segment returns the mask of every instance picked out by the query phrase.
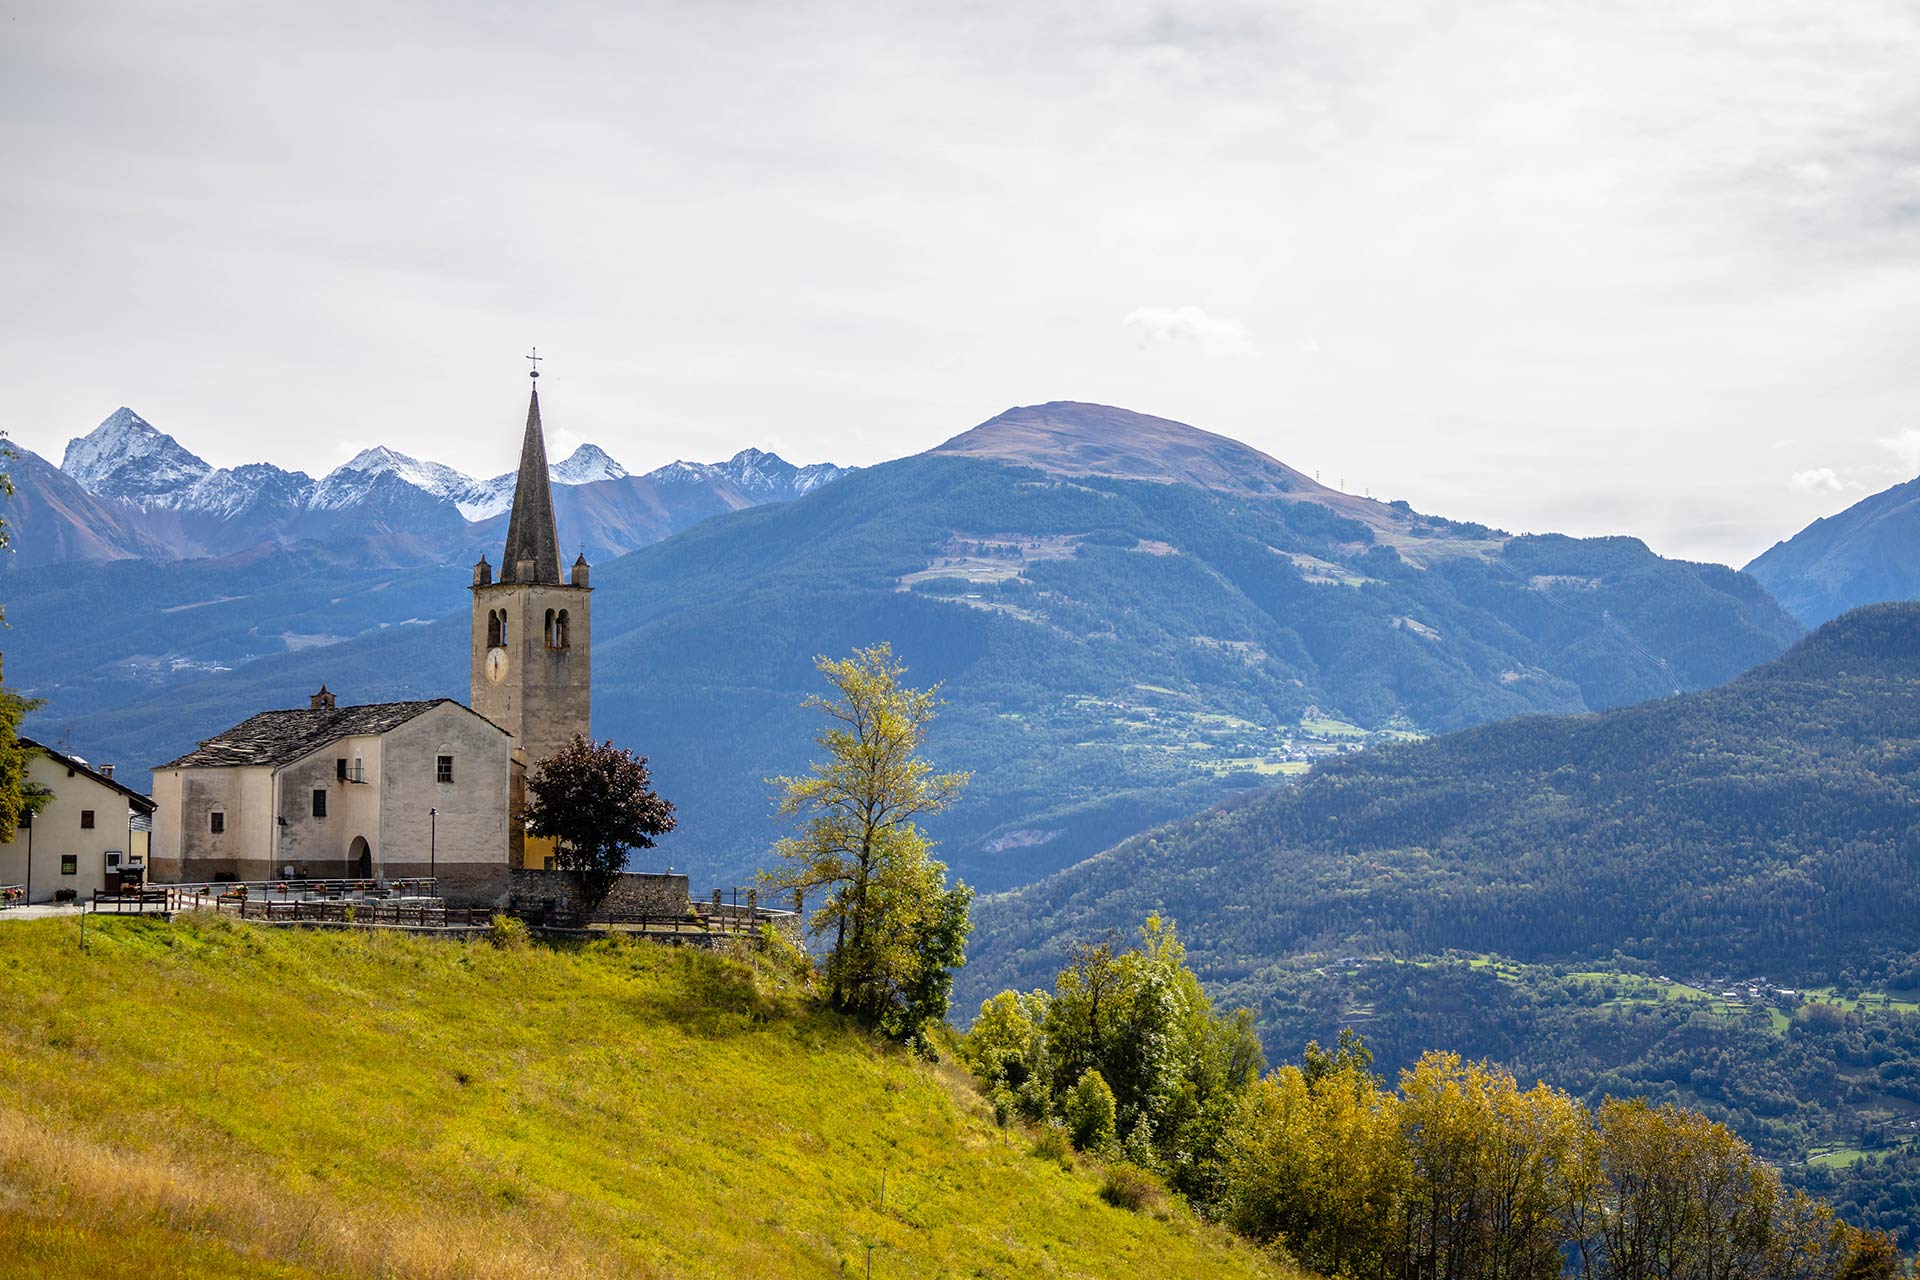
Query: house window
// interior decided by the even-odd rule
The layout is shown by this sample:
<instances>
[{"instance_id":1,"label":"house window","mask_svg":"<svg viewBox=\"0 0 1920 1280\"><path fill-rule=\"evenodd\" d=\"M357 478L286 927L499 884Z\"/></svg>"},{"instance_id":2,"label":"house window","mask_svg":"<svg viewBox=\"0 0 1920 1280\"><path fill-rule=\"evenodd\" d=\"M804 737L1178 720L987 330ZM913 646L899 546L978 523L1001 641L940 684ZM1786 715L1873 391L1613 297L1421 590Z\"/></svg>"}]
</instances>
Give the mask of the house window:
<instances>
[{"instance_id":1,"label":"house window","mask_svg":"<svg viewBox=\"0 0 1920 1280\"><path fill-rule=\"evenodd\" d=\"M82 830L90 830L95 828L95 811L90 809L82 809L80 816L80 826Z\"/></svg>"},{"instance_id":2,"label":"house window","mask_svg":"<svg viewBox=\"0 0 1920 1280\"><path fill-rule=\"evenodd\" d=\"M336 778L343 781L348 778L348 762L346 758L338 758L336 761Z\"/></svg>"},{"instance_id":3,"label":"house window","mask_svg":"<svg viewBox=\"0 0 1920 1280\"><path fill-rule=\"evenodd\" d=\"M440 783L450 783L454 782L453 769L453 756L449 754L441 754L436 756L436 780Z\"/></svg>"},{"instance_id":4,"label":"house window","mask_svg":"<svg viewBox=\"0 0 1920 1280\"><path fill-rule=\"evenodd\" d=\"M61 856L61 874L69 876L77 875L77 855L66 854Z\"/></svg>"},{"instance_id":5,"label":"house window","mask_svg":"<svg viewBox=\"0 0 1920 1280\"><path fill-rule=\"evenodd\" d=\"M313 818L323 818L327 816L327 792L323 789L313 789L311 811Z\"/></svg>"},{"instance_id":6,"label":"house window","mask_svg":"<svg viewBox=\"0 0 1920 1280\"><path fill-rule=\"evenodd\" d=\"M120 865L121 857L120 852L114 851L109 851L105 854L106 866L109 868L116 868Z\"/></svg>"},{"instance_id":7,"label":"house window","mask_svg":"<svg viewBox=\"0 0 1920 1280\"><path fill-rule=\"evenodd\" d=\"M215 810L209 814L209 829L211 834L223 834L226 828L224 811Z\"/></svg>"}]
</instances>

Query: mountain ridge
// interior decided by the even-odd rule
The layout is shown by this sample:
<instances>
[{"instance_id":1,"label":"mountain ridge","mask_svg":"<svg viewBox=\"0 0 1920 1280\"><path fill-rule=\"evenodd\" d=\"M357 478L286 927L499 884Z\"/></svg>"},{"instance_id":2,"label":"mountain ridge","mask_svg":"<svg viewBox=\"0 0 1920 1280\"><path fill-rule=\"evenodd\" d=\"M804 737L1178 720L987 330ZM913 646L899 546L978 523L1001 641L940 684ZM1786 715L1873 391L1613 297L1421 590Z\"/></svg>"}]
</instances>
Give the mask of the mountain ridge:
<instances>
[{"instance_id":1,"label":"mountain ridge","mask_svg":"<svg viewBox=\"0 0 1920 1280\"><path fill-rule=\"evenodd\" d=\"M495 535L490 524L509 509L515 473L478 480L447 465L415 458L384 445L369 447L318 479L265 462L216 469L129 408L121 407L85 435L70 440L60 468L24 449L15 470L42 492L41 502L17 504L10 514L15 552L0 569L8 573L45 564L132 558L177 559L226 555L261 545L360 548L372 562L463 562ZM582 548L596 559L610 559L711 515L764 502L785 501L847 475L851 469L826 462L799 467L752 447L716 464L677 462L637 477L595 444L586 443L549 469L559 506L575 508Z\"/></svg>"},{"instance_id":2,"label":"mountain ridge","mask_svg":"<svg viewBox=\"0 0 1920 1280\"><path fill-rule=\"evenodd\" d=\"M1782 651L1800 630L1753 581L1725 568L1662 560L1636 540L1517 536L1365 499L1372 523L1290 492L1211 491L1185 483L1043 471L1005 459L937 450L865 469L785 503L730 510L595 570L595 733L623 737L653 757L664 793L685 802L683 822L658 856L723 878L750 873L769 835L762 778L796 770L809 735L800 703L815 687L814 656L890 640L918 683L944 682L949 705L935 731L934 750L980 777L969 798L935 826L955 873L984 888L1002 888L1078 860L1130 833L1355 744L1535 711L1579 711L1716 683ZM271 621L252 619L244 602L209 607L239 615L211 647L177 656L238 669L162 686L125 681L118 710L96 681L78 729L105 759L164 759L193 724L208 733L264 705L290 705L322 682L354 700L460 693L467 677L462 575L445 582L446 613L421 612L432 625L368 631L377 597L355 595L357 638L294 650ZM60 653L39 653L47 677L18 676L58 703L63 682L96 679ZM168 609L221 594L187 574L154 583ZM180 633L182 616L208 627L223 615L197 609L139 629L143 637ZM560 536L571 551L581 512L560 506ZM1196 428L1175 442L1221 449ZM610 485L555 491L593 497Z\"/></svg>"},{"instance_id":3,"label":"mountain ridge","mask_svg":"<svg viewBox=\"0 0 1920 1280\"><path fill-rule=\"evenodd\" d=\"M1817 520L1751 561L1745 568L1805 624L1813 627L1860 605L1920 597L1920 477L1868 496L1841 512Z\"/></svg>"}]
</instances>

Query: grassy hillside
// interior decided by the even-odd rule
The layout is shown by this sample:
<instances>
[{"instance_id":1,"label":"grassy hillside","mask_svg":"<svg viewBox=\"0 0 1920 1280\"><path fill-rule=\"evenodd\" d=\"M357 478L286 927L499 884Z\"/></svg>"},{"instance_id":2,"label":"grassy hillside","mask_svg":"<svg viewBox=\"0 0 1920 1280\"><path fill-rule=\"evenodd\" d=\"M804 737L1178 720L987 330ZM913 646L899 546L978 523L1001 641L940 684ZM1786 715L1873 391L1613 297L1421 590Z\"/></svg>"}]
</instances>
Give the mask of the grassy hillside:
<instances>
[{"instance_id":1,"label":"grassy hillside","mask_svg":"<svg viewBox=\"0 0 1920 1280\"><path fill-rule=\"evenodd\" d=\"M1527 712L1587 710L1717 683L1782 651L1799 630L1754 581L1724 568L1663 560L1633 539L1520 538L1347 495L1246 490L1041 469L944 451L869 468L796 501L721 517L594 571L595 729L645 751L682 820L657 856L709 883L733 883L760 862L771 838L765 777L801 768L815 723L800 702L818 687L812 657L888 640L919 682L943 681L946 704L930 747L942 764L976 773L966 800L931 826L956 874L988 890L1026 883L1140 830L1301 764L1300 756L1366 737L1445 730ZM75 744L121 762L162 759L263 705L293 705L322 682L356 700L411 678L433 694L465 680L464 620L273 659L78 723ZM1135 443L1156 458L1182 442L1179 475L1196 474L1195 450L1217 475L1246 475L1261 455L1193 429L1153 419ZM1051 451L1027 429L1015 443L1050 469L1077 463ZM1127 440L1125 411L1100 410L1101 440ZM1151 457L1126 459L1125 474L1151 473Z\"/></svg>"},{"instance_id":2,"label":"grassy hillside","mask_svg":"<svg viewBox=\"0 0 1920 1280\"><path fill-rule=\"evenodd\" d=\"M874 1276L1243 1277L1279 1275L1249 1250L1174 1211L1163 1219L1106 1206L1095 1173L1035 1158L1020 1135L999 1130L960 1076L871 1041L741 963L637 942L517 951L384 934L274 931L191 917L175 923L96 920L81 953L74 919L0 924L0 1276L806 1277L863 1274L870 1243Z\"/></svg>"}]
</instances>

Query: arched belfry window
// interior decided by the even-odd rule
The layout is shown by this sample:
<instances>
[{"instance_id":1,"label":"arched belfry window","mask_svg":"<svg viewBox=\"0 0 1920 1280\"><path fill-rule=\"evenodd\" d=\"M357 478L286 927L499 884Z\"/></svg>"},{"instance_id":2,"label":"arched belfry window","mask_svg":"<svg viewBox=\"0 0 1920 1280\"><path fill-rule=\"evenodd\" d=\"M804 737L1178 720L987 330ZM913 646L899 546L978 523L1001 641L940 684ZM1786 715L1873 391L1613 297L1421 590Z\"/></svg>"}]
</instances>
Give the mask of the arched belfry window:
<instances>
[{"instance_id":1,"label":"arched belfry window","mask_svg":"<svg viewBox=\"0 0 1920 1280\"><path fill-rule=\"evenodd\" d=\"M504 620L500 611L496 610L490 610L488 616L488 648L504 646Z\"/></svg>"},{"instance_id":2,"label":"arched belfry window","mask_svg":"<svg viewBox=\"0 0 1920 1280\"><path fill-rule=\"evenodd\" d=\"M555 641L555 648L566 649L570 647L568 610L562 609L556 614L554 627Z\"/></svg>"},{"instance_id":3,"label":"arched belfry window","mask_svg":"<svg viewBox=\"0 0 1920 1280\"><path fill-rule=\"evenodd\" d=\"M545 611L544 626L544 633L545 643L548 648L557 648L555 626L555 610L549 609Z\"/></svg>"}]
</instances>

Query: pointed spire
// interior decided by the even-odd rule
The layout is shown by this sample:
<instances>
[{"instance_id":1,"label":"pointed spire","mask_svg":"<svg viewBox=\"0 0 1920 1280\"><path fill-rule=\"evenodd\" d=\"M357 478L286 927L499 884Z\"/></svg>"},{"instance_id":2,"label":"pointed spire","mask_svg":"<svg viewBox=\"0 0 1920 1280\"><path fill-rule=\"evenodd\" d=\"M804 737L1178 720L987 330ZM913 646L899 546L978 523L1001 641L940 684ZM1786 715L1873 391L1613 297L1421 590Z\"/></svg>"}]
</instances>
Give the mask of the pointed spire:
<instances>
[{"instance_id":1,"label":"pointed spire","mask_svg":"<svg viewBox=\"0 0 1920 1280\"><path fill-rule=\"evenodd\" d=\"M536 386L530 400L522 452L499 579L503 583L562 583L557 533Z\"/></svg>"}]
</instances>

